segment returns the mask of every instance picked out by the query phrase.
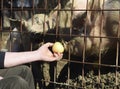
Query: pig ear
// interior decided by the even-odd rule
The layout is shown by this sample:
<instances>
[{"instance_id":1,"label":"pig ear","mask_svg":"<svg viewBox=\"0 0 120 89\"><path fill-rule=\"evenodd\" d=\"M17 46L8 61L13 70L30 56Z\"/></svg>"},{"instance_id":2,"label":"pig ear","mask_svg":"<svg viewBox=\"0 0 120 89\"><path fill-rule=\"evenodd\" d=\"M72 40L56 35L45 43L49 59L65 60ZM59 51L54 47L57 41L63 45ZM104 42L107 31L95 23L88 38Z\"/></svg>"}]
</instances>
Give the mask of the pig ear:
<instances>
[{"instance_id":1,"label":"pig ear","mask_svg":"<svg viewBox=\"0 0 120 89\"><path fill-rule=\"evenodd\" d=\"M102 9L102 7L104 0L90 0L89 4L88 2L88 6L87 10L88 8L87 15L87 16L89 24L93 23L91 22L93 21L97 18L97 14L101 12L98 11ZM90 11L89 12L89 10L90 10Z\"/></svg>"},{"instance_id":2,"label":"pig ear","mask_svg":"<svg viewBox=\"0 0 120 89\"><path fill-rule=\"evenodd\" d=\"M52 19L57 18L59 8L60 10L61 8L61 4L60 3L49 13L49 17L50 17L54 18Z\"/></svg>"}]
</instances>

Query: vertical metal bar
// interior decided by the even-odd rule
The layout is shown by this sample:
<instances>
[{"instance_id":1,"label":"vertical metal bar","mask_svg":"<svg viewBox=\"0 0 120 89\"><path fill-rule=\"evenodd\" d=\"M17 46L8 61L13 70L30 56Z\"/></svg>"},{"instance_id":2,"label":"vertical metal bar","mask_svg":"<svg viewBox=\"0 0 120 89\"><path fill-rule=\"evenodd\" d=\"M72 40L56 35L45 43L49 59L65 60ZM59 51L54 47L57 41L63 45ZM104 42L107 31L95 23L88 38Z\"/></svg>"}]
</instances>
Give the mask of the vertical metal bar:
<instances>
[{"instance_id":1,"label":"vertical metal bar","mask_svg":"<svg viewBox=\"0 0 120 89\"><path fill-rule=\"evenodd\" d=\"M102 0L100 3L100 0L99 0L98 4L99 3L100 6L102 2L102 4L103 6L99 8L103 10L100 11L100 16L101 14L100 19L101 17L100 23L101 21L100 28L100 38L99 51L99 65L98 69L99 68L98 72L99 76L98 74L99 81L98 81L100 84L101 74L101 70L100 72L101 64L101 59L102 61L101 55L101 51L102 39L106 39L105 38L101 38L102 34L103 27L104 15L103 17L104 7L104 0ZM100 88L99 85L98 88Z\"/></svg>"},{"instance_id":2,"label":"vertical metal bar","mask_svg":"<svg viewBox=\"0 0 120 89\"><path fill-rule=\"evenodd\" d=\"M84 70L85 66L85 60L86 56L85 58L86 54L86 41L87 37L86 39L87 35L86 37L87 29L87 25L85 21L85 23L84 36L84 42L83 53L82 58L83 56L82 63L82 87L84 87L84 79L85 75L84 77L85 73L85 68ZM86 7L87 16L89 13L88 14L89 9L89 5L88 7L89 3L89 0L87 0ZM89 19L87 18L86 18L87 20Z\"/></svg>"},{"instance_id":3,"label":"vertical metal bar","mask_svg":"<svg viewBox=\"0 0 120 89\"><path fill-rule=\"evenodd\" d=\"M1 14L0 19L0 31L2 31L3 25L2 21L3 23L3 0L1 0L0 5L0 16Z\"/></svg>"},{"instance_id":4,"label":"vertical metal bar","mask_svg":"<svg viewBox=\"0 0 120 89\"><path fill-rule=\"evenodd\" d=\"M10 8L8 8L8 11L10 11L10 18L12 18L13 14L12 16L13 12L13 0L10 0L11 4L10 2ZM10 44L9 48L10 46L10 52L12 48L11 49L12 45L12 40L10 36ZM10 27L9 34L11 34L12 29L11 25Z\"/></svg>"},{"instance_id":5,"label":"vertical metal bar","mask_svg":"<svg viewBox=\"0 0 120 89\"><path fill-rule=\"evenodd\" d=\"M116 47L117 45L116 50L116 68L115 72L116 76L116 85L118 85L118 80L119 82L118 77L118 69L119 63L118 65L119 61L119 51L120 45L119 44L120 32L120 12L119 15L119 22L117 34L117 39L116 37L117 41L117 43ZM118 10L117 9L117 11L118 11Z\"/></svg>"}]
</instances>

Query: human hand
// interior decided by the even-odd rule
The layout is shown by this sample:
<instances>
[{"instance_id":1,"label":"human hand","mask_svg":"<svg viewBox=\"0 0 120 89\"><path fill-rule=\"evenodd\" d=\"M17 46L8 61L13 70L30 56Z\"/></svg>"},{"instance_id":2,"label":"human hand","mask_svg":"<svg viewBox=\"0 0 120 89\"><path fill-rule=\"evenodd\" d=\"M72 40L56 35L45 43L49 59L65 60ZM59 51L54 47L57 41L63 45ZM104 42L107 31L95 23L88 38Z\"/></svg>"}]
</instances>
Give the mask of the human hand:
<instances>
[{"instance_id":1,"label":"human hand","mask_svg":"<svg viewBox=\"0 0 120 89\"><path fill-rule=\"evenodd\" d=\"M50 50L49 48L53 46L53 43L47 43L43 45L37 50L39 54L40 60L52 62L53 61L57 61L61 59L62 59L63 55L62 53L55 53L51 51Z\"/></svg>"}]
</instances>

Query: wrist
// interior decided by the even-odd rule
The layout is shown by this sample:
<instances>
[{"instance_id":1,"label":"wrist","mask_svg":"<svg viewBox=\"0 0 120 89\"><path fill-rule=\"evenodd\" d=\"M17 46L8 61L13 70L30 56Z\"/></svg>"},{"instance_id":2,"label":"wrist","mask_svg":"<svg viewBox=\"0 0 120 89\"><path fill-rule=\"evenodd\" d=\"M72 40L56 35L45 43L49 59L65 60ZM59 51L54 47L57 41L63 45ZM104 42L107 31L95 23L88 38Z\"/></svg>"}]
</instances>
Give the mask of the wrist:
<instances>
[{"instance_id":1,"label":"wrist","mask_svg":"<svg viewBox=\"0 0 120 89\"><path fill-rule=\"evenodd\" d=\"M32 54L34 59L32 60L36 61L41 60L41 56L39 51L37 50L31 52L34 52Z\"/></svg>"}]
</instances>

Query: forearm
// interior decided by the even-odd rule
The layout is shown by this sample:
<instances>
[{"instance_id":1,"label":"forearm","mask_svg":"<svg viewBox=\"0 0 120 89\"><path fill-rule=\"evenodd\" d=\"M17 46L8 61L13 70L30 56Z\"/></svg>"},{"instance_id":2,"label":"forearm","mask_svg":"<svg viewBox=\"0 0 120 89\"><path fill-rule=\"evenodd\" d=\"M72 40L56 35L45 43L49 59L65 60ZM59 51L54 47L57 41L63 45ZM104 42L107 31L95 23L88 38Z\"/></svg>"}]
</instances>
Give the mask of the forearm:
<instances>
[{"instance_id":1,"label":"forearm","mask_svg":"<svg viewBox=\"0 0 120 89\"><path fill-rule=\"evenodd\" d=\"M53 44L51 43L47 43L45 44L38 49L34 51L22 52L6 52L5 55L1 56L2 58L1 62L0 60L1 65L2 63L1 68L4 67L9 67L16 66L22 64L28 63L36 61L47 61L52 62L53 61L57 61L61 59L63 55L62 53L52 53L49 49L50 46L51 48Z\"/></svg>"},{"instance_id":2,"label":"forearm","mask_svg":"<svg viewBox=\"0 0 120 89\"><path fill-rule=\"evenodd\" d=\"M41 59L37 59L40 57L37 57L37 51L30 51L28 52L6 52L4 62L4 67L10 67L22 64L31 62L36 61Z\"/></svg>"}]
</instances>

